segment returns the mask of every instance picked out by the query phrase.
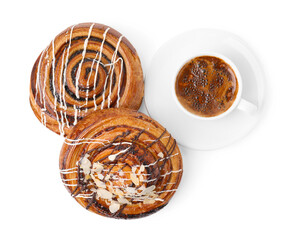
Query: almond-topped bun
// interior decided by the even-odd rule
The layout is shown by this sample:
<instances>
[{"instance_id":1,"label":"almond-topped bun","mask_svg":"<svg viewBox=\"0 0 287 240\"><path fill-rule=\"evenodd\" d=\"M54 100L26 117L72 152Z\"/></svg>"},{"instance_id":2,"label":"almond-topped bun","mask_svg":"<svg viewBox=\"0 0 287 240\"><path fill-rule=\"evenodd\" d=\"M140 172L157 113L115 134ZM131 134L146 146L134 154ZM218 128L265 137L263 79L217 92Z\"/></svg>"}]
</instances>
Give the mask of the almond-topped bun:
<instances>
[{"instance_id":1,"label":"almond-topped bun","mask_svg":"<svg viewBox=\"0 0 287 240\"><path fill-rule=\"evenodd\" d=\"M145 216L153 213L164 207L175 193L182 177L182 157L176 142L168 131L157 122L144 114L128 109L106 109L94 112L80 121L71 131L65 140L61 151L59 167L63 183L77 202L90 211L104 216L116 218L136 218Z\"/></svg>"},{"instance_id":2,"label":"almond-topped bun","mask_svg":"<svg viewBox=\"0 0 287 240\"><path fill-rule=\"evenodd\" d=\"M144 90L143 75L140 60L135 49L127 39L121 34L112 28L101 24L93 23L82 23L70 27L65 30L55 37L47 47L39 56L34 65L31 76L30 91L30 104L36 116L46 127L59 134L66 136L74 125L81 119L96 110L110 108L127 108L138 110L142 101Z\"/></svg>"}]
</instances>

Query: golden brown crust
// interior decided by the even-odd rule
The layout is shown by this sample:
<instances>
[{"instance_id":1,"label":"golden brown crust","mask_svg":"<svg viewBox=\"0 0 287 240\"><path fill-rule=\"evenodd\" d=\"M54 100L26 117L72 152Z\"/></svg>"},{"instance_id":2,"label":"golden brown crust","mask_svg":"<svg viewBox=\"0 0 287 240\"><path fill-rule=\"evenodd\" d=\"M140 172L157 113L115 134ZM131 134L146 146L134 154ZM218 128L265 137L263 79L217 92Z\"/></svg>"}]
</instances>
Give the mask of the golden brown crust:
<instances>
[{"instance_id":1,"label":"golden brown crust","mask_svg":"<svg viewBox=\"0 0 287 240\"><path fill-rule=\"evenodd\" d=\"M138 110L142 101L144 90L143 75L140 60L134 48L128 40L115 30L105 25L94 23L82 23L70 27L59 34L56 37L40 55L34 65L31 76L30 89L30 104L36 116L46 127L59 134L67 135L72 127L79 120L97 109L113 108L128 108Z\"/></svg>"},{"instance_id":2,"label":"golden brown crust","mask_svg":"<svg viewBox=\"0 0 287 240\"><path fill-rule=\"evenodd\" d=\"M144 114L128 109L106 109L97 111L84 118L75 126L67 137L61 151L59 165L63 182L67 189L82 206L95 213L105 216L117 218L134 218L146 216L160 209L166 205L175 192L180 182L182 174L182 158L176 142L168 132L157 122Z\"/></svg>"}]
</instances>

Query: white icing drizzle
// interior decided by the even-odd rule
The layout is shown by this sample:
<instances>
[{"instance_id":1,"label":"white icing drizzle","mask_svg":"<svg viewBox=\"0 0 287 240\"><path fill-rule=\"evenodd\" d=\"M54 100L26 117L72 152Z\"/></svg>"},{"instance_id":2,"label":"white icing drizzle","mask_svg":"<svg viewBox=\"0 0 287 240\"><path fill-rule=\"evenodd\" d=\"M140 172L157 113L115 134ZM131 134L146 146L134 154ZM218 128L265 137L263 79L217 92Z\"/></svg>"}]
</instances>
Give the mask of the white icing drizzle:
<instances>
[{"instance_id":1,"label":"white icing drizzle","mask_svg":"<svg viewBox=\"0 0 287 240\"><path fill-rule=\"evenodd\" d=\"M41 110L41 121L44 126L46 126L46 114L45 116L46 109L45 92L46 86L46 82L47 82L45 79L44 84L42 91L43 107ZM44 79L48 78L47 77L47 71L49 63L49 59L48 48L46 50L46 54L45 58L47 62L46 67L45 65L45 70Z\"/></svg>"},{"instance_id":2,"label":"white icing drizzle","mask_svg":"<svg viewBox=\"0 0 287 240\"><path fill-rule=\"evenodd\" d=\"M147 165L142 165L145 167L149 167L154 165L161 161L164 161L162 160L168 159L172 157L176 156L180 153L177 153L166 157L157 159L156 161L152 163ZM135 165L135 167L140 167L140 165Z\"/></svg>"},{"instance_id":3,"label":"white icing drizzle","mask_svg":"<svg viewBox=\"0 0 287 240\"><path fill-rule=\"evenodd\" d=\"M132 143L131 142L127 142L123 141L124 142L119 142L113 143L111 144L115 146L120 145L124 145L125 144L132 145Z\"/></svg>"},{"instance_id":4,"label":"white icing drizzle","mask_svg":"<svg viewBox=\"0 0 287 240\"><path fill-rule=\"evenodd\" d=\"M121 58L120 57L121 61L121 70L119 76L118 86L117 99L117 108L119 108L120 94L120 87L122 74L123 64L123 59Z\"/></svg>"},{"instance_id":5,"label":"white icing drizzle","mask_svg":"<svg viewBox=\"0 0 287 240\"><path fill-rule=\"evenodd\" d=\"M76 125L77 123L77 117L78 109L76 105L72 106L74 107L74 121L73 125Z\"/></svg>"},{"instance_id":6,"label":"white icing drizzle","mask_svg":"<svg viewBox=\"0 0 287 240\"><path fill-rule=\"evenodd\" d=\"M64 182L77 180L79 179L75 178L73 179L62 179Z\"/></svg>"},{"instance_id":7,"label":"white icing drizzle","mask_svg":"<svg viewBox=\"0 0 287 240\"><path fill-rule=\"evenodd\" d=\"M123 37L123 34L119 39L117 43L117 45L114 53L111 60L112 64L112 68L110 76L110 85L108 99L108 108L110 108L111 96L111 92L113 79L112 79L114 71L115 64L116 58L120 43ZM122 69L122 65L121 63L121 68L119 76L120 77L121 77ZM120 78L119 77L119 82L120 82ZM120 87L120 85L117 86ZM119 59L121 59L120 57Z\"/></svg>"},{"instance_id":8,"label":"white icing drizzle","mask_svg":"<svg viewBox=\"0 0 287 240\"><path fill-rule=\"evenodd\" d=\"M175 192L177 189L178 188L174 189L160 191L156 192L159 194L167 192Z\"/></svg>"},{"instance_id":9,"label":"white icing drizzle","mask_svg":"<svg viewBox=\"0 0 287 240\"><path fill-rule=\"evenodd\" d=\"M61 173L66 172L67 172L78 169L78 167L72 167L74 168L65 169L61 169L60 171Z\"/></svg>"},{"instance_id":10,"label":"white icing drizzle","mask_svg":"<svg viewBox=\"0 0 287 240\"><path fill-rule=\"evenodd\" d=\"M103 36L103 40L101 45L100 50L99 58L97 62L96 70L94 78L94 85L93 89L95 92L96 86L97 77L98 73L99 63L101 62L103 47L105 42L106 36L110 28L107 28L104 33ZM95 93L93 97L94 101L94 105L96 111L97 108L96 99L96 95ZM94 64L94 60L92 65L93 66ZM93 59L96 60L96 59L97 58Z\"/></svg>"},{"instance_id":11,"label":"white icing drizzle","mask_svg":"<svg viewBox=\"0 0 287 240\"><path fill-rule=\"evenodd\" d=\"M105 141L106 143L110 143L110 141L109 140L99 139L88 138L74 139L65 138L65 144L70 145L79 145L85 143L97 143L101 144L105 146Z\"/></svg>"},{"instance_id":12,"label":"white icing drizzle","mask_svg":"<svg viewBox=\"0 0 287 240\"><path fill-rule=\"evenodd\" d=\"M69 55L70 51L72 38L73 30L76 25L73 25L71 28L70 33L69 42L67 50L65 65L64 69L63 78L63 92L62 96L64 108L64 110L67 110L67 107L65 97L65 86L67 79L67 67L69 59ZM69 125L69 122L67 118L66 111L64 112L66 113L64 113L67 125L67 127L71 127Z\"/></svg>"},{"instance_id":13,"label":"white icing drizzle","mask_svg":"<svg viewBox=\"0 0 287 240\"><path fill-rule=\"evenodd\" d=\"M76 74L76 78L75 85L76 90L75 94L78 99L79 97L79 89L78 85L81 72L82 65L84 61L86 53L86 51L88 43L92 30L93 26L94 28L95 23L91 24L91 25L89 29L88 35L84 42L84 47L83 49L81 62L79 64L78 69Z\"/></svg>"},{"instance_id":14,"label":"white icing drizzle","mask_svg":"<svg viewBox=\"0 0 287 240\"><path fill-rule=\"evenodd\" d=\"M112 68L110 68L107 76L105 80L104 88L102 96L103 101L102 99L101 109L105 108L104 107L105 100L105 96L107 81L108 77L110 77L110 91L111 89L112 77L113 75L114 67L119 46L121 41L123 37L122 35L118 40L115 51L114 51L111 61L112 65L111 63ZM111 91L108 96L108 99L109 101L111 93ZM110 102L108 101L108 107L109 109L110 105ZM111 72L112 70L112 74ZM122 72L122 69L121 70Z\"/></svg>"},{"instance_id":15,"label":"white icing drizzle","mask_svg":"<svg viewBox=\"0 0 287 240\"><path fill-rule=\"evenodd\" d=\"M166 176L171 174L174 173L178 173L184 170L182 169L178 169L180 170L173 170L166 173L162 175L159 176L163 177L167 177Z\"/></svg>"},{"instance_id":16,"label":"white icing drizzle","mask_svg":"<svg viewBox=\"0 0 287 240\"><path fill-rule=\"evenodd\" d=\"M64 58L66 51L66 49L64 49L63 54L61 65L60 78L59 84L60 88L60 95L59 99L60 101L60 110L61 120L61 124L59 124L61 127L61 131L59 131L63 134L61 135L64 135L64 130L65 122L64 122L66 118L66 123L68 124L67 118L65 114L66 114L66 113L65 111L63 115L64 104L63 106L63 101L61 96L62 92L62 87L64 90L64 84L63 87L61 83L62 81L62 77L64 66ZM65 115L65 118L64 116Z\"/></svg>"},{"instance_id":17,"label":"white icing drizzle","mask_svg":"<svg viewBox=\"0 0 287 240\"><path fill-rule=\"evenodd\" d=\"M76 187L78 185L76 184L71 184L63 183L65 187L66 186L72 186Z\"/></svg>"},{"instance_id":18,"label":"white icing drizzle","mask_svg":"<svg viewBox=\"0 0 287 240\"><path fill-rule=\"evenodd\" d=\"M65 175L66 174L77 173L77 171L72 171L68 172L62 172L60 173Z\"/></svg>"},{"instance_id":19,"label":"white icing drizzle","mask_svg":"<svg viewBox=\"0 0 287 240\"><path fill-rule=\"evenodd\" d=\"M76 196L74 197L81 198L92 198L93 193L89 194L79 194Z\"/></svg>"},{"instance_id":20,"label":"white icing drizzle","mask_svg":"<svg viewBox=\"0 0 287 240\"><path fill-rule=\"evenodd\" d=\"M127 148L123 150L118 152L119 153L109 155L108 158L110 161L114 161L116 157L117 156L122 153L124 153L130 149L130 147Z\"/></svg>"},{"instance_id":21,"label":"white icing drizzle","mask_svg":"<svg viewBox=\"0 0 287 240\"><path fill-rule=\"evenodd\" d=\"M55 60L56 62L55 53L55 47L54 43L55 39L53 39L52 42L52 57L53 55L52 62L52 84L53 88L54 102L54 108L53 110L55 113L58 124L58 128L61 136L64 136L64 131L62 127L62 120L60 120L57 109L57 97L56 93L55 76ZM61 98L60 95L59 98Z\"/></svg>"}]
</instances>

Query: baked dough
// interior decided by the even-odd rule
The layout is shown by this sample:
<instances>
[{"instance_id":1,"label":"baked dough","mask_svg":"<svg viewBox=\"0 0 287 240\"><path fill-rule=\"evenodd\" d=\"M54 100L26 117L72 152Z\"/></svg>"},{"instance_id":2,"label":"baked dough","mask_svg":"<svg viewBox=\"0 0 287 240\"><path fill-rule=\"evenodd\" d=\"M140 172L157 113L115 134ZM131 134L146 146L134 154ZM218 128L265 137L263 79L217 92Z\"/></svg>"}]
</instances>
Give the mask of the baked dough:
<instances>
[{"instance_id":1,"label":"baked dough","mask_svg":"<svg viewBox=\"0 0 287 240\"><path fill-rule=\"evenodd\" d=\"M98 109L115 108L128 108L138 110L141 104L144 92L143 75L140 60L135 49L125 37L115 30L110 27L101 24L93 23L83 23L69 27L54 38L44 51L39 56L34 65L31 76L30 89L30 104L37 118L47 127L53 131L64 136L68 134L73 126L76 125L79 120Z\"/></svg>"},{"instance_id":2,"label":"baked dough","mask_svg":"<svg viewBox=\"0 0 287 240\"><path fill-rule=\"evenodd\" d=\"M72 130L65 140L61 151L59 164L62 181L72 196L85 208L95 213L105 216L117 218L136 218L145 216L153 213L164 207L175 193L182 177L182 157L176 142L168 131L157 122L144 114L128 109L107 109L94 112L80 121Z\"/></svg>"}]
</instances>

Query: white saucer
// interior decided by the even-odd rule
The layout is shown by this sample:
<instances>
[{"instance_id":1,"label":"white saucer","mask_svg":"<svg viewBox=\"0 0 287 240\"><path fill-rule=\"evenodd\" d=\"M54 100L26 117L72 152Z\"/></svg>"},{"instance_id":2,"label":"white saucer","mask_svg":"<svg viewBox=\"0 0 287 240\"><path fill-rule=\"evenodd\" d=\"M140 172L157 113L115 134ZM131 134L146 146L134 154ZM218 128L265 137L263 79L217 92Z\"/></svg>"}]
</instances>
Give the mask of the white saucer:
<instances>
[{"instance_id":1,"label":"white saucer","mask_svg":"<svg viewBox=\"0 0 287 240\"><path fill-rule=\"evenodd\" d=\"M172 39L163 45L158 51L152 60L152 64L146 77L145 86L145 103L149 115L168 129L179 144L192 149L203 150L209 150L219 148L227 145L245 136L255 127L261 116L264 91L265 76L262 68L259 62L245 42L235 35L225 31L208 29L199 29L184 33ZM243 85L242 98L256 105L258 110L251 114L235 108L231 113L222 118L214 120L204 120L196 119L183 112L177 104L172 95L174 80L178 70L178 67L197 52L215 52L223 55L229 58L237 67L241 74Z\"/></svg>"}]
</instances>

